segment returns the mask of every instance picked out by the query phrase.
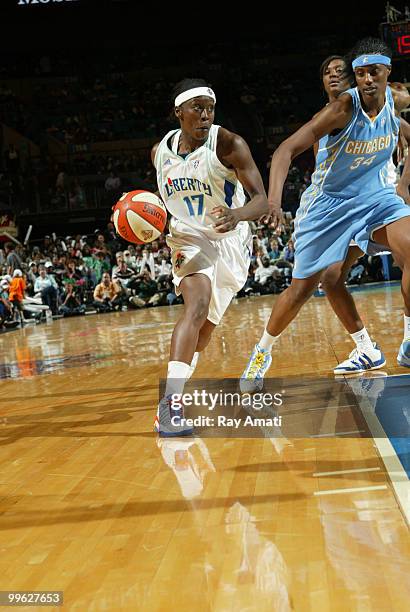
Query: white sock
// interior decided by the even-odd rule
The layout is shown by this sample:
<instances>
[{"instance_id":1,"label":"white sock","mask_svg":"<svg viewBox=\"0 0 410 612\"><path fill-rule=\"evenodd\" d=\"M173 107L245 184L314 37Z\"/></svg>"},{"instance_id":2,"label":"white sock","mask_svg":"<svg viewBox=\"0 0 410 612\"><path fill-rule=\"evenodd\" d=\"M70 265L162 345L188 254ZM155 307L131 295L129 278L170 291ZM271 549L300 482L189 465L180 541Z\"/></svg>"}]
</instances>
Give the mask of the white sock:
<instances>
[{"instance_id":1,"label":"white sock","mask_svg":"<svg viewBox=\"0 0 410 612\"><path fill-rule=\"evenodd\" d=\"M363 329L357 332L350 334L356 345L357 349L361 351L366 353L374 351L373 343L365 327Z\"/></svg>"},{"instance_id":2,"label":"white sock","mask_svg":"<svg viewBox=\"0 0 410 612\"><path fill-rule=\"evenodd\" d=\"M273 345L280 336L273 336L267 332L266 328L263 333L262 337L258 343L258 346L262 349L266 351L271 351Z\"/></svg>"},{"instance_id":3,"label":"white sock","mask_svg":"<svg viewBox=\"0 0 410 612\"><path fill-rule=\"evenodd\" d=\"M188 372L187 380L191 378L196 368L199 356L199 352L195 352L192 359L189 369L189 374Z\"/></svg>"},{"instance_id":4,"label":"white sock","mask_svg":"<svg viewBox=\"0 0 410 612\"><path fill-rule=\"evenodd\" d=\"M185 383L187 379L189 373L190 365L184 362L176 361L171 361L168 363L167 380L165 391L165 398L169 395L178 394L182 394L183 392Z\"/></svg>"},{"instance_id":5,"label":"white sock","mask_svg":"<svg viewBox=\"0 0 410 612\"><path fill-rule=\"evenodd\" d=\"M404 340L409 339L410 337L410 316L408 316L404 315Z\"/></svg>"}]
</instances>

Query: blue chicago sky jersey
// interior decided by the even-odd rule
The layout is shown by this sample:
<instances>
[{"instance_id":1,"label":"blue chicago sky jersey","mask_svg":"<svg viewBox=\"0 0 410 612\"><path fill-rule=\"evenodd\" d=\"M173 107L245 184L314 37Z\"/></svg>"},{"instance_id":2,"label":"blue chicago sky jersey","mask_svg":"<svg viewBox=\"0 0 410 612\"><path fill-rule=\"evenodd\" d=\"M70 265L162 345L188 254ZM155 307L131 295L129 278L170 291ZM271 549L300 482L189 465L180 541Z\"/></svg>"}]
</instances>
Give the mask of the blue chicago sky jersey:
<instances>
[{"instance_id":1,"label":"blue chicago sky jersey","mask_svg":"<svg viewBox=\"0 0 410 612\"><path fill-rule=\"evenodd\" d=\"M377 116L372 121L362 108L358 88L349 89L345 94L351 95L353 105L352 112L352 119L344 129L334 136L328 135L320 139L316 160L316 167L312 177L312 184L309 189L319 190L333 197L350 198L366 192L371 193L377 192L380 188L393 187L389 178L389 162L397 144L400 124L400 120L395 114L393 98L390 87L386 88L385 104Z\"/></svg>"}]
</instances>

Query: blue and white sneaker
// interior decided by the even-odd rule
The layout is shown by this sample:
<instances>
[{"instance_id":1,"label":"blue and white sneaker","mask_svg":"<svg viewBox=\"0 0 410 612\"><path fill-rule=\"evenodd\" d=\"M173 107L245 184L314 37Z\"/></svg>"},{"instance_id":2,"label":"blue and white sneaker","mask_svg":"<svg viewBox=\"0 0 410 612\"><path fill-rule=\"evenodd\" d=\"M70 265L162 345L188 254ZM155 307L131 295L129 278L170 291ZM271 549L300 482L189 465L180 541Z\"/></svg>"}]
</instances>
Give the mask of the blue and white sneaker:
<instances>
[{"instance_id":1,"label":"blue and white sneaker","mask_svg":"<svg viewBox=\"0 0 410 612\"><path fill-rule=\"evenodd\" d=\"M382 367L386 364L385 356L376 343L373 343L374 349L371 354L363 352L356 348L350 353L349 358L337 366L334 370L334 374L355 374L370 370L374 370Z\"/></svg>"},{"instance_id":2,"label":"blue and white sneaker","mask_svg":"<svg viewBox=\"0 0 410 612\"><path fill-rule=\"evenodd\" d=\"M251 393L262 390L263 386L263 377L270 366L272 361L272 357L270 351L260 348L258 344L256 344L253 350L247 366L240 379L240 389L242 393Z\"/></svg>"},{"instance_id":3,"label":"blue and white sneaker","mask_svg":"<svg viewBox=\"0 0 410 612\"><path fill-rule=\"evenodd\" d=\"M408 339L403 340L402 344L401 344L397 358L397 361L399 365L410 368L410 338L406 338Z\"/></svg>"},{"instance_id":4,"label":"blue and white sneaker","mask_svg":"<svg viewBox=\"0 0 410 612\"><path fill-rule=\"evenodd\" d=\"M183 422L184 414L182 403L178 408L174 406L171 396L166 397L162 398L158 405L157 412L154 422L154 430L162 437L170 437L187 436L192 435L194 429ZM182 425L180 422L182 419Z\"/></svg>"}]
</instances>

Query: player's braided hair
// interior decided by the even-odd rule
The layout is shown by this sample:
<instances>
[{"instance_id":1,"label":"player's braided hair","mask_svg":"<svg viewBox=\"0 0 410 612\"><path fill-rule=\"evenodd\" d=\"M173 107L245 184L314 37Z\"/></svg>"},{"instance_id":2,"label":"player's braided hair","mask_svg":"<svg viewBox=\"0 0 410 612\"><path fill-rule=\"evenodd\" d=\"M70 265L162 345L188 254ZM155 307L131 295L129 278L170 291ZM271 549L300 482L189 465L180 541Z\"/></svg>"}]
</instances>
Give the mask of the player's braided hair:
<instances>
[{"instance_id":1,"label":"player's braided hair","mask_svg":"<svg viewBox=\"0 0 410 612\"><path fill-rule=\"evenodd\" d=\"M346 59L350 65L353 60L362 55L374 54L388 56L391 60L392 56L392 51L382 40L377 38L369 37L359 40L349 53Z\"/></svg>"}]
</instances>

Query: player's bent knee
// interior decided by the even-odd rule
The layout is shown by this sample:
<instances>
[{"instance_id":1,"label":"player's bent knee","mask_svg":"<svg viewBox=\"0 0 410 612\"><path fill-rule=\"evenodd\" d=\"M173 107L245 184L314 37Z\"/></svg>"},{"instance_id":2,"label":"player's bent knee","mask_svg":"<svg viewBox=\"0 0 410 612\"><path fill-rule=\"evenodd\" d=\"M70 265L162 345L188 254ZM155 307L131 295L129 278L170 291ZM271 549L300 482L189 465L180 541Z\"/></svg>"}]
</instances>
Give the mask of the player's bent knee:
<instances>
[{"instance_id":1,"label":"player's bent knee","mask_svg":"<svg viewBox=\"0 0 410 612\"><path fill-rule=\"evenodd\" d=\"M210 300L203 297L199 297L187 310L187 314L192 322L198 325L202 325L206 319L208 314Z\"/></svg>"},{"instance_id":2,"label":"player's bent knee","mask_svg":"<svg viewBox=\"0 0 410 612\"><path fill-rule=\"evenodd\" d=\"M321 282L323 290L328 294L337 289L343 281L340 275L338 270L327 269L324 273L321 278Z\"/></svg>"},{"instance_id":3,"label":"player's bent knee","mask_svg":"<svg viewBox=\"0 0 410 612\"><path fill-rule=\"evenodd\" d=\"M317 284L313 285L307 282L305 283L292 283L288 290L290 293L291 301L296 304L303 304L311 297L314 292Z\"/></svg>"}]
</instances>

